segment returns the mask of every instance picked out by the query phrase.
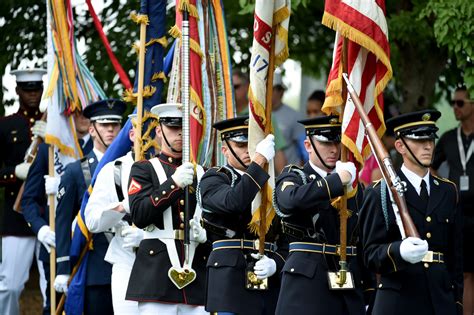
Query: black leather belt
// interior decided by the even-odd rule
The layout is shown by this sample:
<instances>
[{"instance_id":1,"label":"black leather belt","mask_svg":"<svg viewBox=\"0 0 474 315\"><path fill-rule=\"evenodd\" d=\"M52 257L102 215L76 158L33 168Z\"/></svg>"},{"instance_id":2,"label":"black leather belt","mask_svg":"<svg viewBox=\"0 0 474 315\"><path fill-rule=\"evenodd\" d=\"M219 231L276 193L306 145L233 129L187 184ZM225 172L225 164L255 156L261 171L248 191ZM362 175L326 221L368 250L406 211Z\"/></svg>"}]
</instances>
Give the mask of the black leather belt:
<instances>
[{"instance_id":1,"label":"black leather belt","mask_svg":"<svg viewBox=\"0 0 474 315\"><path fill-rule=\"evenodd\" d=\"M231 239L227 240L221 240L213 242L213 250L226 249L240 249L259 250L259 240ZM277 246L273 243L265 242L265 251L275 252Z\"/></svg>"},{"instance_id":2,"label":"black leather belt","mask_svg":"<svg viewBox=\"0 0 474 315\"><path fill-rule=\"evenodd\" d=\"M318 234L319 233L316 233L314 229L308 228L302 228L282 221L282 232L288 235L299 239L310 238L317 238Z\"/></svg>"},{"instance_id":3,"label":"black leather belt","mask_svg":"<svg viewBox=\"0 0 474 315\"><path fill-rule=\"evenodd\" d=\"M214 224L203 218L201 222L202 225L205 230L213 233L217 235L229 238L232 238L236 236L236 232L230 229Z\"/></svg>"},{"instance_id":4,"label":"black leather belt","mask_svg":"<svg viewBox=\"0 0 474 315\"><path fill-rule=\"evenodd\" d=\"M289 246L289 252L299 251L302 252L310 252L322 254L327 254L336 255L340 256L340 245L333 245L324 243L322 244L318 243L298 242L292 242ZM355 246L346 246L346 256L357 256L357 250Z\"/></svg>"}]
</instances>

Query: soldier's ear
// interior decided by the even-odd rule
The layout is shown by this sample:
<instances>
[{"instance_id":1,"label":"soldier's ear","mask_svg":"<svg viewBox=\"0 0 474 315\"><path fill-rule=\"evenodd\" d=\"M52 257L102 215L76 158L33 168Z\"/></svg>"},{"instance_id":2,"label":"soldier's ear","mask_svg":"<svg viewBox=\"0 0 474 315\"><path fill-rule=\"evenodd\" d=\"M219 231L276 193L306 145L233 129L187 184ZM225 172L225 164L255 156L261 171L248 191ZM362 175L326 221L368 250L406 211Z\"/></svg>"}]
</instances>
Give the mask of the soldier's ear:
<instances>
[{"instance_id":1,"label":"soldier's ear","mask_svg":"<svg viewBox=\"0 0 474 315\"><path fill-rule=\"evenodd\" d=\"M308 138L307 136L306 139L304 141L304 145L305 149L308 153L309 155L310 151L311 153L313 149L312 147L309 139Z\"/></svg>"},{"instance_id":2,"label":"soldier's ear","mask_svg":"<svg viewBox=\"0 0 474 315\"><path fill-rule=\"evenodd\" d=\"M403 142L399 139L397 139L397 141L396 139L394 143L395 149L396 149L398 153L402 155L406 153L406 148Z\"/></svg>"}]
</instances>

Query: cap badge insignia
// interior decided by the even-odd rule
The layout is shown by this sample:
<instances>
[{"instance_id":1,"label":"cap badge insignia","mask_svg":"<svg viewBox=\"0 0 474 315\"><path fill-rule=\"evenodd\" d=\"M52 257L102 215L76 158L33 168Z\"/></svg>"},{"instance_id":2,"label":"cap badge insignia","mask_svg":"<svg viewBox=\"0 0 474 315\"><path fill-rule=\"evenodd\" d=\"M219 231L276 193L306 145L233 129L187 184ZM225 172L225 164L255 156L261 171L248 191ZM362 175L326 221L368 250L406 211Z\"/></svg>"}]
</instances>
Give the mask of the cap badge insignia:
<instances>
[{"instance_id":1,"label":"cap badge insignia","mask_svg":"<svg viewBox=\"0 0 474 315\"><path fill-rule=\"evenodd\" d=\"M422 120L425 121L429 121L431 117L432 116L428 113L426 113L422 116Z\"/></svg>"},{"instance_id":2,"label":"cap badge insignia","mask_svg":"<svg viewBox=\"0 0 474 315\"><path fill-rule=\"evenodd\" d=\"M331 118L333 119L329 119L331 120L329 121L331 125L334 125L338 123L338 119L336 118Z\"/></svg>"}]
</instances>

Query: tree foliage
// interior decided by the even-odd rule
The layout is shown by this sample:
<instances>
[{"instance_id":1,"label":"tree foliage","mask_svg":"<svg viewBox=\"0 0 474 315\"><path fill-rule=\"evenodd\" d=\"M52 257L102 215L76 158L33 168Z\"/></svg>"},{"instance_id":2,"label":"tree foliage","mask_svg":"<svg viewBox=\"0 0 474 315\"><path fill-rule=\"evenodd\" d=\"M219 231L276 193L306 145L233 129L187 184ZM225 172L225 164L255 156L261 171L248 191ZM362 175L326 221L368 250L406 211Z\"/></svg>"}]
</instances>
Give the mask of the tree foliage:
<instances>
[{"instance_id":1,"label":"tree foliage","mask_svg":"<svg viewBox=\"0 0 474 315\"><path fill-rule=\"evenodd\" d=\"M388 92L396 102L400 103L402 111L408 111L432 105L442 94L434 91L448 91L458 84L464 82L474 96L473 40L474 2L470 0L401 0L387 2L387 19L389 27L391 47L391 60L395 75ZM0 57L0 73L3 74L8 64L13 68L17 67L22 59L37 60L37 65L44 65L46 52L45 5L32 0L2 0L0 6L0 43L4 49ZM304 72L316 76L324 76L330 67L334 37L334 32L320 24L324 8L324 1L293 0L292 15L290 21L289 44L291 58L300 61ZM130 11L139 9L139 0L131 1L107 1L100 17L112 47L118 59L133 81L136 63L136 56L130 45L138 40L138 26L129 20ZM94 27L89 12L82 10L75 10L75 34L79 41L85 44L87 48L82 56L109 97L119 97L123 89ZM225 8L228 31L228 39L233 59L233 66L245 68L249 64L252 35L254 0L240 0L238 1L225 1ZM168 21L170 27L174 22L174 12L169 12ZM12 104L12 100L7 100L4 105ZM2 89L0 97L4 98Z\"/></svg>"}]
</instances>

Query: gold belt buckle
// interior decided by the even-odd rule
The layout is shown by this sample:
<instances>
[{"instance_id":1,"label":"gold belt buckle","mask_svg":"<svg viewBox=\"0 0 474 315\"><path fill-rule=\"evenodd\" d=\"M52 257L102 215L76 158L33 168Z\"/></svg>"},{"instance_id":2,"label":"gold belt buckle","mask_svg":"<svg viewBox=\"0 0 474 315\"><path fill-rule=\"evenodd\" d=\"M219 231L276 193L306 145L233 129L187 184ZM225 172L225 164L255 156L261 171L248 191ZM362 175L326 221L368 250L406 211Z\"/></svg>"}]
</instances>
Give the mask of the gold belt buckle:
<instances>
[{"instance_id":1,"label":"gold belt buckle","mask_svg":"<svg viewBox=\"0 0 474 315\"><path fill-rule=\"evenodd\" d=\"M434 255L433 251L428 251L425 255L422 260L422 262L432 263L433 261L433 253Z\"/></svg>"},{"instance_id":2,"label":"gold belt buckle","mask_svg":"<svg viewBox=\"0 0 474 315\"><path fill-rule=\"evenodd\" d=\"M178 230L174 230L175 238L177 240L184 240L184 230L180 229L176 229Z\"/></svg>"},{"instance_id":3,"label":"gold belt buckle","mask_svg":"<svg viewBox=\"0 0 474 315\"><path fill-rule=\"evenodd\" d=\"M259 239L255 239L257 240L254 240L254 248L255 250L259 250L260 246L259 247L260 242Z\"/></svg>"}]
</instances>

